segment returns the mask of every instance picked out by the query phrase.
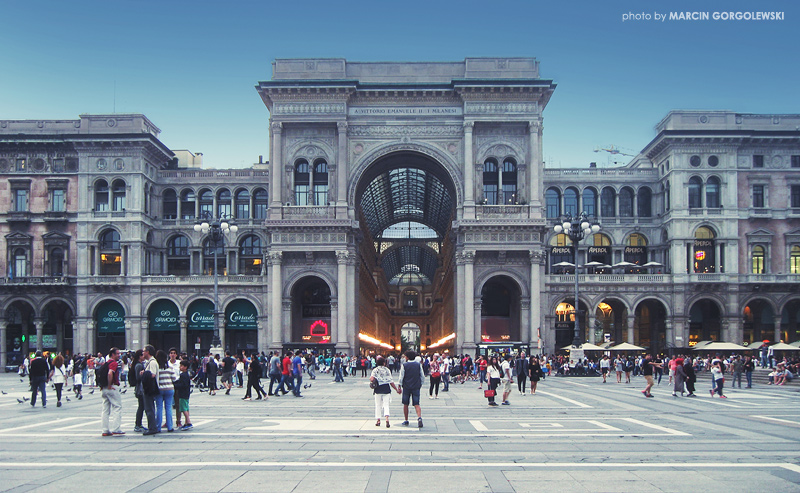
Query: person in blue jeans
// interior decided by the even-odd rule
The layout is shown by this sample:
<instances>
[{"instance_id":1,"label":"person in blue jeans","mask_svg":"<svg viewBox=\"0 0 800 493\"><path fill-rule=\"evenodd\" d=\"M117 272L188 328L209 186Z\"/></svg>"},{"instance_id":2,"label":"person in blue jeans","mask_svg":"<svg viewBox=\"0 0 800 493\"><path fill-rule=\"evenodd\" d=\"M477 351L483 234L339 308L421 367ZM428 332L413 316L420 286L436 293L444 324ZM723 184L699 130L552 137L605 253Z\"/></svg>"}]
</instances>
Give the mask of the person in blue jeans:
<instances>
[{"instance_id":1,"label":"person in blue jeans","mask_svg":"<svg viewBox=\"0 0 800 493\"><path fill-rule=\"evenodd\" d=\"M174 431L173 413L174 395L174 383L180 375L176 375L169 365L167 353L162 350L158 350L155 357L159 367L158 376L157 376L159 392L155 397L157 431L161 432L163 426L166 426L168 432ZM166 412L166 422L162 421Z\"/></svg>"},{"instance_id":2,"label":"person in blue jeans","mask_svg":"<svg viewBox=\"0 0 800 493\"><path fill-rule=\"evenodd\" d=\"M294 381L294 387L293 392L296 397L303 397L300 393L300 389L302 384L303 370L303 361L302 354L301 350L297 350L294 357L292 361L292 374Z\"/></svg>"},{"instance_id":3,"label":"person in blue jeans","mask_svg":"<svg viewBox=\"0 0 800 493\"><path fill-rule=\"evenodd\" d=\"M38 394L40 391L42 396L41 400L43 408L46 408L46 384L49 379L50 371L50 366L46 358L44 358L41 350L36 351L36 357L30 362L29 369L29 375L32 394L31 395L31 406L35 406Z\"/></svg>"}]
</instances>

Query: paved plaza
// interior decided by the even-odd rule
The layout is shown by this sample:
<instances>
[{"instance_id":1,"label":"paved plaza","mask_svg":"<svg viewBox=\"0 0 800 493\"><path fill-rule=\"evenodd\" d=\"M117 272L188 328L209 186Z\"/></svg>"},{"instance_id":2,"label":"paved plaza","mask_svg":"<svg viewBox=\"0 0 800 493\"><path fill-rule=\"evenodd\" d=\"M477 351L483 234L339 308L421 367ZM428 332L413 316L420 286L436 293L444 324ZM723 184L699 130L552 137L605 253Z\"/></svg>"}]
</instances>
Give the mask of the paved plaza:
<instances>
[{"instance_id":1,"label":"paved plaza","mask_svg":"<svg viewBox=\"0 0 800 493\"><path fill-rule=\"evenodd\" d=\"M123 395L123 427L127 436L101 438L100 420L101 398L98 391L55 407L55 393L49 389L47 409L17 400L30 396L25 383L13 374L0 375L0 411L4 418L0 424L0 491L80 491L112 487L120 491L225 491L316 491L320 488L351 492L397 492L411 490L521 492L749 491L800 492L800 395L795 388L726 389L727 400L709 398L706 381L698 382L698 398L673 398L665 379L654 391L654 400L642 397L643 379L638 376L631 384L601 383L600 378L547 378L534 396L511 393L511 405L489 408L476 383L455 384L437 400L422 399L424 428L402 427L402 407L398 395L392 402L391 428L375 427L373 398L366 378L350 377L336 384L329 375L320 375L299 399L289 395L262 401L241 401L244 389L235 389L230 396L193 392L190 403L195 430L146 437L132 432L136 403L132 390Z\"/></svg>"}]
</instances>

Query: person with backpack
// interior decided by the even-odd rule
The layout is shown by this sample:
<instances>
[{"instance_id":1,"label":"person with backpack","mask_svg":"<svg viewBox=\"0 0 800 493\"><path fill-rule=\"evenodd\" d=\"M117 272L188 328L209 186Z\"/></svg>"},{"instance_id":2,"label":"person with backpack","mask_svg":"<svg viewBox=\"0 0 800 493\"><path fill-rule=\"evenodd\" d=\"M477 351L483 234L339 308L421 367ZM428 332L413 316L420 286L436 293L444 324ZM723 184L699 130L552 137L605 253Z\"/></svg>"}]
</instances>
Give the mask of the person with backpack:
<instances>
[{"instance_id":1,"label":"person with backpack","mask_svg":"<svg viewBox=\"0 0 800 493\"><path fill-rule=\"evenodd\" d=\"M334 382L344 382L342 371L343 364L343 360L340 354L335 354L332 362L334 374Z\"/></svg>"},{"instance_id":2,"label":"person with backpack","mask_svg":"<svg viewBox=\"0 0 800 493\"><path fill-rule=\"evenodd\" d=\"M96 369L95 381L101 390L103 404L101 417L102 417L102 437L115 436L120 436L126 433L121 430L122 406L122 400L119 388L120 383L119 378L119 351L116 347L112 347L109 352L108 357L104 359L103 364Z\"/></svg>"},{"instance_id":3,"label":"person with backpack","mask_svg":"<svg viewBox=\"0 0 800 493\"><path fill-rule=\"evenodd\" d=\"M147 417L148 426L146 431L142 434L145 436L155 435L159 433L157 427L155 411L155 396L159 394L157 378L158 376L158 363L154 357L155 349L152 345L147 345L143 350L144 363L142 372L139 376L140 384L142 388L144 407L144 411Z\"/></svg>"},{"instance_id":4,"label":"person with backpack","mask_svg":"<svg viewBox=\"0 0 800 493\"><path fill-rule=\"evenodd\" d=\"M50 370L50 365L47 359L43 355L42 351L38 350L35 354L35 358L30 362L29 371L30 387L32 392L31 397L31 406L35 407L38 394L41 392L41 397L42 407L46 409L46 384L49 380Z\"/></svg>"},{"instance_id":5,"label":"person with backpack","mask_svg":"<svg viewBox=\"0 0 800 493\"><path fill-rule=\"evenodd\" d=\"M421 416L420 397L420 392L424 379L424 375L421 363L416 361L417 355L413 350L409 350L406 354L407 361L401 367L397 392L402 395L402 400L405 420L401 424L404 426L409 426L408 416L409 414L409 404L413 403L418 419L418 428L422 428L423 424Z\"/></svg>"}]
</instances>

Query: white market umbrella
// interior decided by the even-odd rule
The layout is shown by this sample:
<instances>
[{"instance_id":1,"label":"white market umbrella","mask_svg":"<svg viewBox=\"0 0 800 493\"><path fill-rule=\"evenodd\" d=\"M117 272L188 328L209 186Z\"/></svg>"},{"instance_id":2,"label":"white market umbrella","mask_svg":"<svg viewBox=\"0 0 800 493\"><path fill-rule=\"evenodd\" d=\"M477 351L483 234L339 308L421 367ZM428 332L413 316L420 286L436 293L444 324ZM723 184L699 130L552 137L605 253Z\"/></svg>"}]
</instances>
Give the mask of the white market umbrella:
<instances>
[{"instance_id":1,"label":"white market umbrella","mask_svg":"<svg viewBox=\"0 0 800 493\"><path fill-rule=\"evenodd\" d=\"M620 344L606 348L607 350L612 351L643 351L645 348L624 342Z\"/></svg>"},{"instance_id":2,"label":"white market umbrella","mask_svg":"<svg viewBox=\"0 0 800 493\"><path fill-rule=\"evenodd\" d=\"M621 261L613 265L612 267L616 268L625 267L623 268L630 267L638 267L638 265L630 262L625 261Z\"/></svg>"},{"instance_id":3,"label":"white market umbrella","mask_svg":"<svg viewBox=\"0 0 800 493\"><path fill-rule=\"evenodd\" d=\"M711 342L703 347L698 348L699 344L695 346L694 350L711 351L728 351L747 350L748 348L737 344L726 342Z\"/></svg>"},{"instance_id":4,"label":"white market umbrella","mask_svg":"<svg viewBox=\"0 0 800 493\"><path fill-rule=\"evenodd\" d=\"M652 262L648 262L642 265L642 267L648 268L651 267L661 267L664 265L658 262L650 261Z\"/></svg>"},{"instance_id":5,"label":"white market umbrella","mask_svg":"<svg viewBox=\"0 0 800 493\"><path fill-rule=\"evenodd\" d=\"M796 351L800 350L800 347L793 346L785 343L780 342L769 347L774 350L792 351Z\"/></svg>"},{"instance_id":6,"label":"white market umbrella","mask_svg":"<svg viewBox=\"0 0 800 493\"><path fill-rule=\"evenodd\" d=\"M578 349L582 349L585 351L601 351L605 350L604 348L593 344L587 343L582 343L578 348ZM571 345L560 348L565 350L574 349Z\"/></svg>"},{"instance_id":7,"label":"white market umbrella","mask_svg":"<svg viewBox=\"0 0 800 493\"><path fill-rule=\"evenodd\" d=\"M605 267L606 265L600 262L596 261L591 261L593 262L589 262L584 265L586 267Z\"/></svg>"},{"instance_id":8,"label":"white market umbrella","mask_svg":"<svg viewBox=\"0 0 800 493\"><path fill-rule=\"evenodd\" d=\"M563 261L565 262L561 262L554 264L553 263L553 267L574 267L574 264L569 262L567 262Z\"/></svg>"}]
</instances>

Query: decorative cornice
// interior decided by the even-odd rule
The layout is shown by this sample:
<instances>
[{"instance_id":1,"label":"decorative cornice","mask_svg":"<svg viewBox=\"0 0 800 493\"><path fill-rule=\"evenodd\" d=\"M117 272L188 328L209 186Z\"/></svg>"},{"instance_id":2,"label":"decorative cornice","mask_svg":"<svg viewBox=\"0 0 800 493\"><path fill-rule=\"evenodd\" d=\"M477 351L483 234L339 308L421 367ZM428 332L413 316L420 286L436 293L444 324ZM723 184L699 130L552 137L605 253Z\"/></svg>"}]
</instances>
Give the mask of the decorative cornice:
<instances>
[{"instance_id":1,"label":"decorative cornice","mask_svg":"<svg viewBox=\"0 0 800 493\"><path fill-rule=\"evenodd\" d=\"M272 122L270 126L271 130L275 133L279 133L283 131L283 126L281 122Z\"/></svg>"},{"instance_id":2,"label":"decorative cornice","mask_svg":"<svg viewBox=\"0 0 800 493\"><path fill-rule=\"evenodd\" d=\"M281 265L283 255L283 251L270 251L267 255L267 261L269 266L276 265Z\"/></svg>"},{"instance_id":3,"label":"decorative cornice","mask_svg":"<svg viewBox=\"0 0 800 493\"><path fill-rule=\"evenodd\" d=\"M337 102L319 103L280 103L276 102L273 106L272 115L322 115L333 114L340 115L345 113L346 109L346 104Z\"/></svg>"},{"instance_id":4,"label":"decorative cornice","mask_svg":"<svg viewBox=\"0 0 800 493\"><path fill-rule=\"evenodd\" d=\"M464 112L474 114L501 114L505 115L512 114L530 114L539 112L539 105L535 102L493 102L489 103L485 102L466 102L464 106Z\"/></svg>"}]
</instances>

